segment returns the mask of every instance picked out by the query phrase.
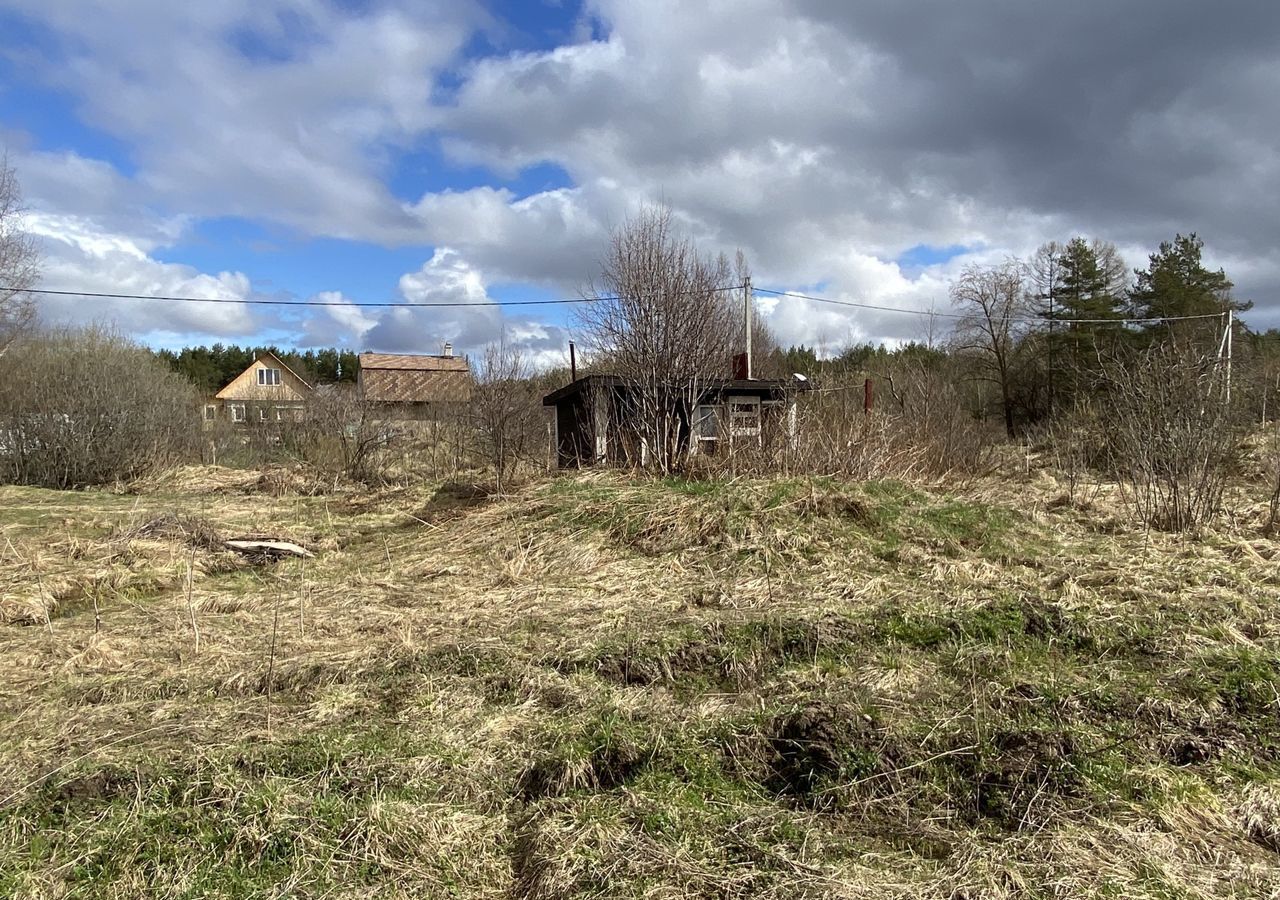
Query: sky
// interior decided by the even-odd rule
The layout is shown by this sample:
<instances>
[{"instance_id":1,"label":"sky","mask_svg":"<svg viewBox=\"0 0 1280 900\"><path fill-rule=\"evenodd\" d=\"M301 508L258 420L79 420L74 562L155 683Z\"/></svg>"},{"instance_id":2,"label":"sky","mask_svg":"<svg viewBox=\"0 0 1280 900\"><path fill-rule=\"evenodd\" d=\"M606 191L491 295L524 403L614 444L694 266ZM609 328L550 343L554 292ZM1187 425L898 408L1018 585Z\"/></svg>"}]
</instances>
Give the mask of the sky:
<instances>
[{"instance_id":1,"label":"sky","mask_svg":"<svg viewBox=\"0 0 1280 900\"><path fill-rule=\"evenodd\" d=\"M1083 0L1055 4L1008 0L526 0L522 2L235 0L196 4L157 0L0 0L0 142L24 189L28 224L44 251L42 288L233 299L322 300L335 305L306 308L43 297L46 321L108 323L154 347L229 342L434 353L447 341L470 353L503 336L539 365L562 364L577 330L572 306L491 306L494 302L577 297L596 272L610 233L647 204L663 203L706 252L745 250L757 285L891 307L888 313L762 295L759 309L780 341L834 351L851 343L922 339L930 326L920 310L949 309L948 283L965 265L995 262L1077 234L1116 242L1132 269L1175 233L1198 232L1210 264L1227 269L1253 328L1280 327L1280 117L1280 4L1241 0ZM459 303L457 307L358 307L367 302Z\"/></svg>"}]
</instances>

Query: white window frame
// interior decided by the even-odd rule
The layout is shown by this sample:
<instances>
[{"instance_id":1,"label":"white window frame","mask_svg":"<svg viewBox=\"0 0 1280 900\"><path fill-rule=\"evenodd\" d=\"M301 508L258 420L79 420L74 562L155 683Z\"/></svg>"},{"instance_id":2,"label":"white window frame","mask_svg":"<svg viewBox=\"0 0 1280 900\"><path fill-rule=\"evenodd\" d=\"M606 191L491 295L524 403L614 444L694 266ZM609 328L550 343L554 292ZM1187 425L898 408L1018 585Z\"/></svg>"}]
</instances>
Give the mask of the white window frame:
<instances>
[{"instance_id":1,"label":"white window frame","mask_svg":"<svg viewBox=\"0 0 1280 900\"><path fill-rule=\"evenodd\" d=\"M761 438L761 399L753 396L735 395L726 398L727 415L729 420L729 435L731 440L746 438L759 442Z\"/></svg>"},{"instance_id":2,"label":"white window frame","mask_svg":"<svg viewBox=\"0 0 1280 900\"><path fill-rule=\"evenodd\" d=\"M204 404L204 421L215 421L217 414L217 404Z\"/></svg>"},{"instance_id":3,"label":"white window frame","mask_svg":"<svg viewBox=\"0 0 1280 900\"><path fill-rule=\"evenodd\" d=\"M259 421L263 423L268 422L267 409L265 406L258 406L257 410L259 414Z\"/></svg>"},{"instance_id":4,"label":"white window frame","mask_svg":"<svg viewBox=\"0 0 1280 900\"><path fill-rule=\"evenodd\" d=\"M244 423L246 420L246 409L243 403L230 404L231 419L233 423Z\"/></svg>"},{"instance_id":5,"label":"white window frame","mask_svg":"<svg viewBox=\"0 0 1280 900\"><path fill-rule=\"evenodd\" d=\"M258 386L279 386L282 382L281 369L264 367L258 369Z\"/></svg>"},{"instance_id":6,"label":"white window frame","mask_svg":"<svg viewBox=\"0 0 1280 900\"><path fill-rule=\"evenodd\" d=\"M719 406L715 404L700 404L696 407L695 418L695 433L699 441L718 441L720 428L719 413ZM711 427L709 434L706 426L709 422Z\"/></svg>"}]
</instances>

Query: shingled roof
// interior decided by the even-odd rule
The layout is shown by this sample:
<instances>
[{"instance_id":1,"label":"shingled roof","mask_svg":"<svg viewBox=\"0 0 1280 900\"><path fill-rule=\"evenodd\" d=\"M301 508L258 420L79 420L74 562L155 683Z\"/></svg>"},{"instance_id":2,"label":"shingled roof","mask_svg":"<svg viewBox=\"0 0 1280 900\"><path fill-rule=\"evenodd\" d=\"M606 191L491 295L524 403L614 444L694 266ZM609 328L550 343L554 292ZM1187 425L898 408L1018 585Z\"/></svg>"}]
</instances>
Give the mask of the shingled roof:
<instances>
[{"instance_id":1,"label":"shingled roof","mask_svg":"<svg viewBox=\"0 0 1280 900\"><path fill-rule=\"evenodd\" d=\"M472 380L467 361L462 357L445 356L363 353L359 355L360 376L359 381L364 398L376 402L409 403L430 403L465 402L471 398Z\"/></svg>"}]
</instances>

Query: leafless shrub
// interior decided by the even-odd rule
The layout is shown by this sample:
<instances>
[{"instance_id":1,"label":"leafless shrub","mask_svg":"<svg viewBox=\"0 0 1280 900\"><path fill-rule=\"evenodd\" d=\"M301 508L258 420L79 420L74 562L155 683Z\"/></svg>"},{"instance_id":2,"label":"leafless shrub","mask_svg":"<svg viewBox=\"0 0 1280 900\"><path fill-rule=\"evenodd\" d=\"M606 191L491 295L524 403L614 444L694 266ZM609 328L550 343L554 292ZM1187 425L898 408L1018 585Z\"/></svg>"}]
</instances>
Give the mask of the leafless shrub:
<instances>
[{"instance_id":1,"label":"leafless shrub","mask_svg":"<svg viewBox=\"0 0 1280 900\"><path fill-rule=\"evenodd\" d=\"M527 363L518 348L509 343L505 337L486 347L476 369L476 387L472 396L470 416L481 451L494 471L496 492L501 493L509 483L518 462L540 456L545 459L546 439L546 416L540 404L540 392Z\"/></svg>"},{"instance_id":2,"label":"leafless shrub","mask_svg":"<svg viewBox=\"0 0 1280 900\"><path fill-rule=\"evenodd\" d=\"M1160 345L1140 353L1103 355L1100 366L1105 414L1101 423L1108 463L1137 519L1149 527L1173 531L1193 530L1206 522L1220 510L1228 475L1238 459L1240 430L1224 391L1224 373L1218 361L1183 347Z\"/></svg>"},{"instance_id":3,"label":"leafless shrub","mask_svg":"<svg viewBox=\"0 0 1280 900\"><path fill-rule=\"evenodd\" d=\"M1054 472L1066 485L1068 503L1091 499L1080 496L1091 472L1104 464L1106 453L1104 427L1097 405L1086 398L1076 398L1071 407L1045 424L1038 433L1036 441L1047 453Z\"/></svg>"},{"instance_id":4,"label":"leafless shrub","mask_svg":"<svg viewBox=\"0 0 1280 900\"><path fill-rule=\"evenodd\" d=\"M407 443L406 435L395 427L376 404L364 400L353 390L338 385L316 391L310 400L304 417L299 422L261 428L263 438L279 440L282 446L320 472L332 477L339 476L368 484L379 484L386 481L392 465L404 451Z\"/></svg>"},{"instance_id":5,"label":"leafless shrub","mask_svg":"<svg viewBox=\"0 0 1280 900\"><path fill-rule=\"evenodd\" d=\"M1275 423L1269 427L1263 450L1263 470L1269 492L1269 513L1266 527L1267 533L1274 534L1280 530L1280 423Z\"/></svg>"},{"instance_id":6,"label":"leafless shrub","mask_svg":"<svg viewBox=\"0 0 1280 900\"><path fill-rule=\"evenodd\" d=\"M410 435L404 461L425 477L433 479L449 480L458 478L463 472L476 468L478 463L474 453L474 430L470 422L465 421L467 413L460 411L416 424Z\"/></svg>"},{"instance_id":7,"label":"leafless shrub","mask_svg":"<svg viewBox=\"0 0 1280 900\"><path fill-rule=\"evenodd\" d=\"M872 411L865 411L866 376L860 373L826 379L815 392L803 398L798 440L791 466L801 471L824 472L862 478L883 477L934 477L974 475L989 469L997 435L970 414L952 376L944 367L916 361L907 361L870 376L872 384Z\"/></svg>"},{"instance_id":8,"label":"leafless shrub","mask_svg":"<svg viewBox=\"0 0 1280 900\"><path fill-rule=\"evenodd\" d=\"M48 332L14 343L0 360L0 480L62 488L127 480L157 468L198 457L199 404L193 387L144 349L108 331L89 329Z\"/></svg>"}]
</instances>

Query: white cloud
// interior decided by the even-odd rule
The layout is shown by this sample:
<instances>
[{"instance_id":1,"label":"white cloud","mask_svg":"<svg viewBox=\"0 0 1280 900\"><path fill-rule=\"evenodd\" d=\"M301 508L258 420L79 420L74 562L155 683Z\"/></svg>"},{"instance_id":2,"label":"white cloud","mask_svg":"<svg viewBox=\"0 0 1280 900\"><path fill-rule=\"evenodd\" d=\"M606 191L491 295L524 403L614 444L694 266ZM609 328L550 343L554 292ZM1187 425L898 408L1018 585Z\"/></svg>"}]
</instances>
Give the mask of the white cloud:
<instances>
[{"instance_id":1,"label":"white cloud","mask_svg":"<svg viewBox=\"0 0 1280 900\"><path fill-rule=\"evenodd\" d=\"M494 304L482 275L456 250L442 246L418 271L403 275L400 280L401 294L407 302L423 304L460 304L455 306L419 307L394 307L380 314L376 323L359 335L360 346L365 349L393 352L438 353L445 342L450 342L458 353L476 353L505 336L508 343L518 348L530 362L541 367L563 364L567 343L565 329L526 317L510 315Z\"/></svg>"},{"instance_id":2,"label":"white cloud","mask_svg":"<svg viewBox=\"0 0 1280 900\"><path fill-rule=\"evenodd\" d=\"M45 282L65 291L103 292L103 285L110 285L108 293L202 297L236 301L251 295L250 279L240 272L203 273L185 265L159 261L149 256L146 248L128 236L102 231L88 219L42 214L30 215L30 231L39 238L44 255L43 267ZM48 324L108 323L144 340L164 342L192 334L248 339L268 324L241 303L191 303L156 300L136 300L54 295L38 295L40 318Z\"/></svg>"},{"instance_id":3,"label":"white cloud","mask_svg":"<svg viewBox=\"0 0 1280 900\"><path fill-rule=\"evenodd\" d=\"M48 81L79 96L82 115L89 124L129 143L136 157L139 184L172 207L194 215L237 215L282 222L310 234L404 242L416 239L414 223L382 181L394 153L412 145L434 121L431 98L437 73L452 61L483 15L469 3L415 3L402 9L379 8L358 16L309 0L252 3L242 0L201 5L142 3L87 10L84 4L19 0L11 5L56 33L63 51L48 58L31 54L25 60Z\"/></svg>"},{"instance_id":4,"label":"white cloud","mask_svg":"<svg viewBox=\"0 0 1280 900\"><path fill-rule=\"evenodd\" d=\"M25 162L29 193L67 235L52 240L87 266L130 257L140 270L221 279L171 271L150 257L198 216L235 215L292 226L303 233L436 248L430 260L401 281L405 297L460 298L477 309L364 311L345 305L306 324L305 339L344 335L402 349L431 349L445 339L476 348L506 328L535 352L551 354L564 330L476 305L492 283L532 283L570 294L594 273L609 231L645 202L666 201L708 251L746 249L760 283L917 311L946 303L947 279L967 260L995 259L1080 232L1117 241L1138 266L1159 240L1196 227L1246 297L1268 300L1280 275L1280 256L1265 244L1280 222L1270 198L1280 186L1280 141L1270 118L1257 115L1280 80L1280 6L1232 0L1214 17L1189 0L1010 6L997 0L851 3L828 0L592 1L574 44L461 62L469 37L492 24L470 3L378 4L359 13L311 0L181 5L149 0L108 12L65 0L7 0L60 36L61 53L26 61L76 98L84 119L130 146L136 176L81 157L32 154ZM544 162L567 172L572 186L525 195L497 186L427 193L403 203L388 180L401 154L438 144L454 162L510 176ZM766 316L784 342L916 338L923 317L782 301ZM944 263L904 271L893 261L915 246L981 248Z\"/></svg>"}]
</instances>

